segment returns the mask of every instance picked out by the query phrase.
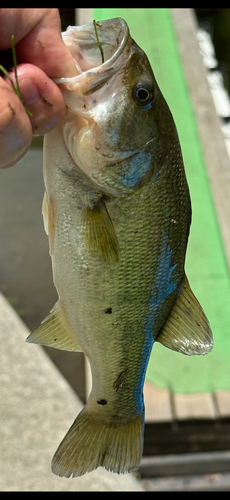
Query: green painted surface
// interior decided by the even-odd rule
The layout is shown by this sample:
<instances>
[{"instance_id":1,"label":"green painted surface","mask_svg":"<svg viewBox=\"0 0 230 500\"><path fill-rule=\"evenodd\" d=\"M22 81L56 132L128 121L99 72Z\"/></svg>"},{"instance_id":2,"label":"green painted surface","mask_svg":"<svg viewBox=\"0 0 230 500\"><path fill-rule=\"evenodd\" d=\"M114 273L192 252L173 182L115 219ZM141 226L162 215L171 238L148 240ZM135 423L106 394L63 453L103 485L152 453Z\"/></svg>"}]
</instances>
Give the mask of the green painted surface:
<instances>
[{"instance_id":1,"label":"green painted surface","mask_svg":"<svg viewBox=\"0 0 230 500\"><path fill-rule=\"evenodd\" d=\"M230 279L223 246L201 149L197 132L197 128L184 75L169 9L94 9L93 16L98 20L115 17L123 17L128 23L131 35L146 53L149 59L159 85L173 114L179 134L192 201L193 217L186 262L186 271L192 288L209 318L213 331L215 344L212 353L204 357L188 357L179 353L173 352L156 343L153 348L148 367L146 378L160 388L168 388L178 393L189 393L204 392L222 389L230 389Z\"/></svg>"}]
</instances>

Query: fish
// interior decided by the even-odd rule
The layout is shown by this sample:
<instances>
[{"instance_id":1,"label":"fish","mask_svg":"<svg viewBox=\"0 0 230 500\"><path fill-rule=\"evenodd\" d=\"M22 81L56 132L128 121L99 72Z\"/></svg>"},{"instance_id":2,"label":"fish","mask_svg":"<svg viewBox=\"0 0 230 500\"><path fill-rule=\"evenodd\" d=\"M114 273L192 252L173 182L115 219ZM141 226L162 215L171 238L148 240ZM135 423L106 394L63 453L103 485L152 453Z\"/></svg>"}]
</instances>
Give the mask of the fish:
<instances>
[{"instance_id":1,"label":"fish","mask_svg":"<svg viewBox=\"0 0 230 500\"><path fill-rule=\"evenodd\" d=\"M146 54L131 37L127 23L121 17L75 27L70 27L61 35L74 60L78 74L70 78L60 78L55 80L63 94L67 109L65 117L44 139L44 174L45 192L43 204L44 227L48 235L54 282L58 295L58 301L40 326L28 337L27 341L69 351L83 351L89 361L92 374L92 388L88 400L63 439L52 459L52 471L59 476L80 476L101 466L116 473L131 472L139 467L143 451L144 429L144 411L143 388L148 361L154 343L158 342L170 349L188 355L204 355L211 351L214 342L210 325L202 308L191 290L184 268L186 251L191 221L191 203L178 134L171 112L159 88Z\"/></svg>"}]
</instances>

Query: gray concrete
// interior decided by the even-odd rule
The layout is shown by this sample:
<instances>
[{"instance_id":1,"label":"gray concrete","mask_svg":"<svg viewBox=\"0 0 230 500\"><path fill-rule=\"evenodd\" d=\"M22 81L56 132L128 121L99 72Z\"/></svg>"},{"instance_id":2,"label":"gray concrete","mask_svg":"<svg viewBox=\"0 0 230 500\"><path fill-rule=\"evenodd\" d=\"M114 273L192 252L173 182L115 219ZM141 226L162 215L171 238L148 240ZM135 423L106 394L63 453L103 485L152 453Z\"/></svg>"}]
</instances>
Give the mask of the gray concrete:
<instances>
[{"instance_id":1,"label":"gray concrete","mask_svg":"<svg viewBox=\"0 0 230 500\"><path fill-rule=\"evenodd\" d=\"M28 329L1 293L0 296L0 341L1 345L0 356L0 491L7 491L143 491L139 482L131 475L117 475L100 468L79 478L61 478L51 473L50 462L54 452L67 430L82 407L81 402L41 347L25 343L25 339L29 333Z\"/></svg>"},{"instance_id":2,"label":"gray concrete","mask_svg":"<svg viewBox=\"0 0 230 500\"><path fill-rule=\"evenodd\" d=\"M57 299L57 294L53 284L51 266L51 261L48 248L48 240L44 230L41 211L44 189L42 166L42 138L33 140L33 146L23 158L12 168L0 171L0 289L20 315L30 330L34 330L47 315ZM84 361L82 353L72 353L47 348L45 349L81 399L84 400Z\"/></svg>"},{"instance_id":3,"label":"gray concrete","mask_svg":"<svg viewBox=\"0 0 230 500\"><path fill-rule=\"evenodd\" d=\"M51 260L49 256L47 236L44 231L41 211L44 189L42 166L42 147L33 147L28 152L13 168L0 170L0 289L19 313L30 329L36 328L56 301L57 295L52 281Z\"/></svg>"}]
</instances>

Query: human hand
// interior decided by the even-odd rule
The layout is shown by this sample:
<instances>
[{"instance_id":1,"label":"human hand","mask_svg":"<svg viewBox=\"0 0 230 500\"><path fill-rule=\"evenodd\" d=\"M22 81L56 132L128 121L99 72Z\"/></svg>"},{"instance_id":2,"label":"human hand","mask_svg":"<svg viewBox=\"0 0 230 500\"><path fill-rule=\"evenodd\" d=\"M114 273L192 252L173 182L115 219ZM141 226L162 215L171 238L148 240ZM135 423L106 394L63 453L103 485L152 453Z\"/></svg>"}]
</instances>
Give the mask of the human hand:
<instances>
[{"instance_id":1,"label":"human hand","mask_svg":"<svg viewBox=\"0 0 230 500\"><path fill-rule=\"evenodd\" d=\"M0 167L5 168L16 164L29 149L33 135L43 135L56 126L60 118L64 116L66 108L62 93L58 87L51 78L77 75L74 62L61 37L61 27L58 9L0 9L0 57L11 52L11 35L14 35L16 49L18 82L24 105L28 108L32 115L28 115L21 101L14 91L9 79L5 76L0 79ZM6 67L13 81L15 82L15 74Z\"/></svg>"}]
</instances>

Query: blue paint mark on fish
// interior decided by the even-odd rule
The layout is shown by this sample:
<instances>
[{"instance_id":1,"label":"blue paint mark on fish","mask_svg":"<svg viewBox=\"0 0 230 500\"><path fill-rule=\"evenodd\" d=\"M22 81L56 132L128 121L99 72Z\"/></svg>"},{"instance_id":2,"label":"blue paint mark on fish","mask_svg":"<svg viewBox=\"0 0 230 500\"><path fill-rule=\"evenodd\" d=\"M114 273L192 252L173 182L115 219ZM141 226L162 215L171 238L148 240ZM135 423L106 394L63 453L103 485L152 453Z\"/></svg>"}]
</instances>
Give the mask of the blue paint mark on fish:
<instances>
[{"instance_id":1,"label":"blue paint mark on fish","mask_svg":"<svg viewBox=\"0 0 230 500\"><path fill-rule=\"evenodd\" d=\"M145 341L142 348L142 354L141 367L140 365L138 380L135 389L134 393L135 403L135 412L136 412L141 415L144 421L144 409L143 392L143 388L146 370L154 341L152 334L153 333L147 332L147 335L145 335Z\"/></svg>"},{"instance_id":2,"label":"blue paint mark on fish","mask_svg":"<svg viewBox=\"0 0 230 500\"><path fill-rule=\"evenodd\" d=\"M141 107L141 111L145 111L151 109L152 105L152 102L149 102L147 105L142 108Z\"/></svg>"},{"instance_id":3,"label":"blue paint mark on fish","mask_svg":"<svg viewBox=\"0 0 230 500\"><path fill-rule=\"evenodd\" d=\"M172 264L172 251L168 242L168 237L163 239L162 251L160 255L157 259L158 265L156 277L154 285L151 286L151 291L149 303L149 308L148 313L144 315L143 320L144 329L147 336L153 333L154 321L154 317L157 310L169 294L171 294L177 287L177 281L178 275L174 272L176 268L177 264Z\"/></svg>"},{"instance_id":4,"label":"blue paint mark on fish","mask_svg":"<svg viewBox=\"0 0 230 500\"><path fill-rule=\"evenodd\" d=\"M137 384L135 390L135 409L140 415L144 414L143 388L146 370L154 341L153 334L155 315L158 309L167 297L169 295L177 288L177 281L178 275L174 272L176 268L177 264L172 264L172 251L168 242L168 237L164 237L161 255L157 259L158 264L156 277L154 285L151 286L151 291L150 295L148 312L143 315L142 323L144 328L145 340L142 349L142 357Z\"/></svg>"},{"instance_id":5,"label":"blue paint mark on fish","mask_svg":"<svg viewBox=\"0 0 230 500\"><path fill-rule=\"evenodd\" d=\"M121 176L120 174L119 180L125 187L129 188L133 187L141 181L148 170L150 166L152 161L152 157L151 153L146 151L140 150L137 154L128 160L127 160L125 164L125 169Z\"/></svg>"}]
</instances>

